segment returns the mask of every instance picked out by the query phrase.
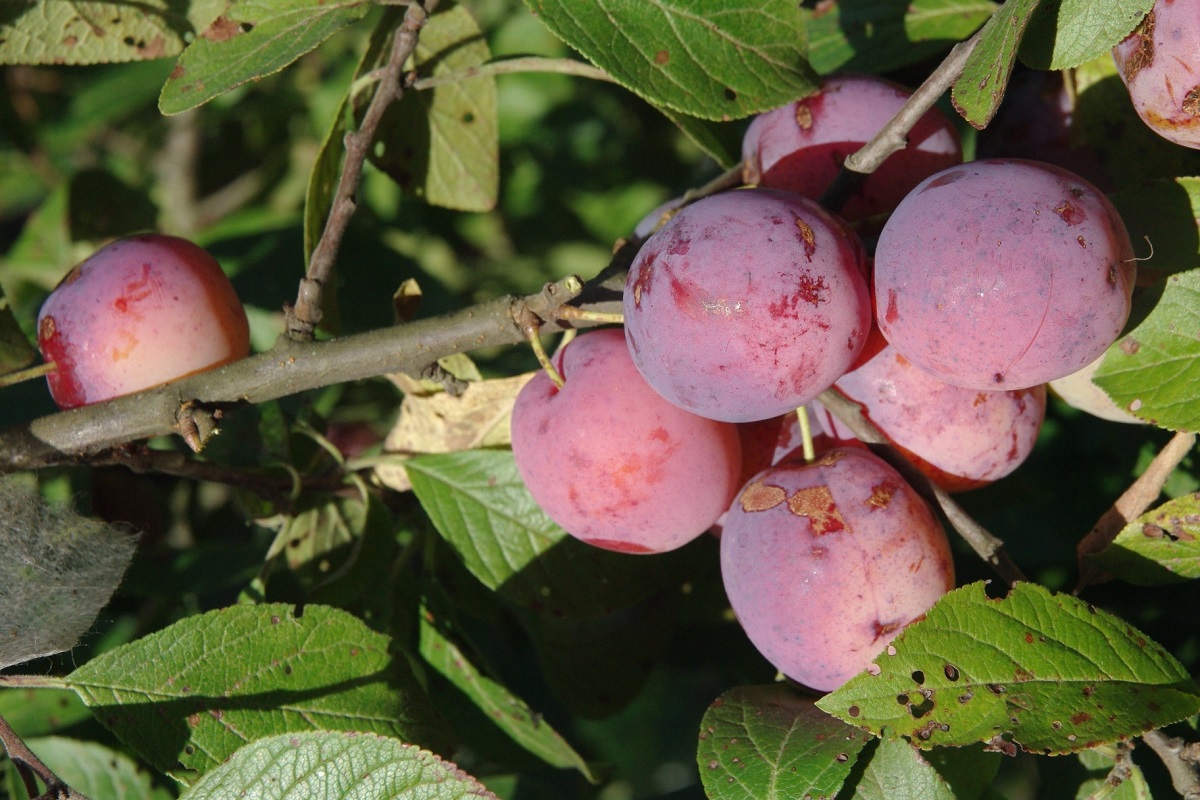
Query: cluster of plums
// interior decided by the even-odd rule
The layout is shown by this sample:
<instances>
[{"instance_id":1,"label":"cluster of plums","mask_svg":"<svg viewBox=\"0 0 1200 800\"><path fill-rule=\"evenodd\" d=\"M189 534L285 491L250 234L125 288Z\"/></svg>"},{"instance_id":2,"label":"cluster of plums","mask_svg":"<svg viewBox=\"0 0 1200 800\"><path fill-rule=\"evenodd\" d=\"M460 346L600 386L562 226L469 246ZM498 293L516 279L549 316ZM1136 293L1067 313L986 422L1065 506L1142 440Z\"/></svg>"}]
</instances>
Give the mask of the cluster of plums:
<instances>
[{"instance_id":1,"label":"cluster of plums","mask_svg":"<svg viewBox=\"0 0 1200 800\"><path fill-rule=\"evenodd\" d=\"M861 405L865 415L934 482L951 492L983 486L1013 471L1031 451L1044 417L1047 384L1090 368L1118 337L1129 315L1136 270L1129 235L1111 203L1092 184L1060 166L1026 159L996 158L964 163L956 130L934 109L910 133L908 147L889 158L834 215L817 203L847 156L871 138L908 97L906 91L873 76L828 77L818 93L760 116L748 127L743 144L745 188L709 196L681 209L646 240L629 270L624 296L624 328L583 333L553 357L564 385L542 373L524 387L512 415L513 451L525 484L548 515L575 537L602 547L636 554L674 550L709 530L720 531L721 572L729 600L748 637L775 668L819 692L835 688L865 668L903 626L922 615L955 581L945 530L916 491L820 405L817 396L830 388ZM808 460L797 448L796 408L805 407L820 436ZM872 260L858 232L877 235Z\"/></svg>"}]
</instances>

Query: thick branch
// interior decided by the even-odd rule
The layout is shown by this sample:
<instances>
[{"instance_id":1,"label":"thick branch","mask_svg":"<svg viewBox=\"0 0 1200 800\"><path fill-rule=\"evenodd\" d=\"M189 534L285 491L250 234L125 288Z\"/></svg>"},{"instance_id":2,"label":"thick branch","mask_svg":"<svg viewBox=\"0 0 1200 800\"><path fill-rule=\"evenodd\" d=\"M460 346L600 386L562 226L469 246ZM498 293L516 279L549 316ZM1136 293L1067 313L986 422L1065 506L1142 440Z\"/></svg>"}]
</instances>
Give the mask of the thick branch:
<instances>
[{"instance_id":1,"label":"thick branch","mask_svg":"<svg viewBox=\"0 0 1200 800\"><path fill-rule=\"evenodd\" d=\"M1174 787L1185 800L1200 800L1200 768L1194 760L1188 758L1187 747L1182 739L1169 737L1160 730L1152 730L1143 735L1143 740L1159 757L1169 772Z\"/></svg>"},{"instance_id":2,"label":"thick branch","mask_svg":"<svg viewBox=\"0 0 1200 800\"><path fill-rule=\"evenodd\" d=\"M575 299L581 289L578 277L569 277L525 298L505 297L449 314L323 342L304 342L281 337L273 350L139 393L55 414L0 432L0 473L82 461L131 441L178 432L179 408L190 401L202 406L259 403L316 388L396 372L417 374L441 357L478 348L520 343L526 338L514 319L514 307L524 305L545 322L547 333L566 328L554 320L557 308ZM598 310L619 311L619 302L605 301L594 306Z\"/></svg>"},{"instance_id":3,"label":"thick branch","mask_svg":"<svg viewBox=\"0 0 1200 800\"><path fill-rule=\"evenodd\" d=\"M295 304L287 310L286 335L299 340L310 340L320 320L323 289L331 277L344 234L357 205L355 197L360 183L365 160L387 107L403 95L403 66L415 50L420 30L438 5L439 0L423 0L410 4L402 22L395 32L390 57L358 130L345 136L346 155L328 219L323 232L312 253L306 276L302 279Z\"/></svg>"}]
</instances>

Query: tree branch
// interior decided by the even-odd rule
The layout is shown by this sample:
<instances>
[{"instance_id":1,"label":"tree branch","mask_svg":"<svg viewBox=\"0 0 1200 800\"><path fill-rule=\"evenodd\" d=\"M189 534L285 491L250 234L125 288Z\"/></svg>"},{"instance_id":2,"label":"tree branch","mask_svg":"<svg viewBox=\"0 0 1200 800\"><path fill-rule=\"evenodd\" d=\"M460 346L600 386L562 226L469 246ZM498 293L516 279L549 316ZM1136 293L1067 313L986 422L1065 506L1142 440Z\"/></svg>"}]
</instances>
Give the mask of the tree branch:
<instances>
[{"instance_id":1,"label":"tree branch","mask_svg":"<svg viewBox=\"0 0 1200 800\"><path fill-rule=\"evenodd\" d=\"M1158 755L1169 772L1174 787L1185 800L1200 800L1200 768L1194 755L1182 739L1168 736L1160 730L1152 730L1142 736L1143 741Z\"/></svg>"},{"instance_id":2,"label":"tree branch","mask_svg":"<svg viewBox=\"0 0 1200 800\"><path fill-rule=\"evenodd\" d=\"M420 30L438 5L439 0L422 0L410 4L400 25L394 33L392 50L374 95L357 130L345 136L346 154L331 208L323 233L312 252L306 276L302 279L295 304L287 309L286 335L299 341L309 341L321 319L321 302L324 286L329 282L344 234L357 207L355 196L361 180L365 160L387 107L403 95L403 71L405 63L415 50Z\"/></svg>"},{"instance_id":3,"label":"tree branch","mask_svg":"<svg viewBox=\"0 0 1200 800\"><path fill-rule=\"evenodd\" d=\"M0 741L21 777L27 792L34 800L89 800L85 796L70 788L29 749L4 718L0 715ZM35 794L37 789L34 776L42 781L47 790L43 793Z\"/></svg>"}]
</instances>

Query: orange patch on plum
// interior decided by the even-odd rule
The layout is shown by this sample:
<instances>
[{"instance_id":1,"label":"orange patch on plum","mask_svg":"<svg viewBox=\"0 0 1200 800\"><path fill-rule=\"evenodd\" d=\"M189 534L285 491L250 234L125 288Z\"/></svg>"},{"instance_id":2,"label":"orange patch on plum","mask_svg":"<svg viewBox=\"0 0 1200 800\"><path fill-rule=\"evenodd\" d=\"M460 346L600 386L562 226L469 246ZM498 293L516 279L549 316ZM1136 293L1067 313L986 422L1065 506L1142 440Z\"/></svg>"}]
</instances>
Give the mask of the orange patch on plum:
<instances>
[{"instance_id":1,"label":"orange patch on plum","mask_svg":"<svg viewBox=\"0 0 1200 800\"><path fill-rule=\"evenodd\" d=\"M739 502L744 512L750 513L769 510L787 501L786 491L780 487L764 484L759 480L748 485L743 492Z\"/></svg>"},{"instance_id":2,"label":"orange patch on plum","mask_svg":"<svg viewBox=\"0 0 1200 800\"><path fill-rule=\"evenodd\" d=\"M824 486L815 486L800 489L788 499L788 508L792 513L809 519L815 536L819 536L847 529L845 522L828 487Z\"/></svg>"}]
</instances>

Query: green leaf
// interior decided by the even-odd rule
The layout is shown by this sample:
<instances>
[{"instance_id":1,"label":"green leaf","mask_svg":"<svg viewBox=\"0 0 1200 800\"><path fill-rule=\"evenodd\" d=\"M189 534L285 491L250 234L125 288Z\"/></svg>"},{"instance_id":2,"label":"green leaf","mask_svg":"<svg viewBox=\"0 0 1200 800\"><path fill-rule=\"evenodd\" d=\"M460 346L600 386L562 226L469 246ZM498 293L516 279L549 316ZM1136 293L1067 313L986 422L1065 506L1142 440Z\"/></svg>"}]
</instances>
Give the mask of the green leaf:
<instances>
[{"instance_id":1,"label":"green leaf","mask_svg":"<svg viewBox=\"0 0 1200 800\"><path fill-rule=\"evenodd\" d=\"M160 112L171 115L196 107L242 84L280 71L342 28L362 18L371 6L364 0L241 0L233 3L183 51L171 76L163 87L159 102Z\"/></svg>"},{"instance_id":2,"label":"green leaf","mask_svg":"<svg viewBox=\"0 0 1200 800\"><path fill-rule=\"evenodd\" d=\"M101 241L156 229L158 210L146 193L128 185L104 168L84 169L72 176L69 186L68 215L69 236L75 241Z\"/></svg>"},{"instance_id":3,"label":"green leaf","mask_svg":"<svg viewBox=\"0 0 1200 800\"><path fill-rule=\"evenodd\" d=\"M781 800L804 797L832 797L837 793L870 737L815 707L813 700L784 684L739 687L726 692L709 707L701 722L697 760L706 795L712 800Z\"/></svg>"},{"instance_id":4,"label":"green leaf","mask_svg":"<svg viewBox=\"0 0 1200 800\"><path fill-rule=\"evenodd\" d=\"M1172 430L1200 431L1200 401L1193 388L1200 377L1200 270L1190 270L1167 278L1161 299L1147 317L1110 349L1093 380L1119 405L1155 425Z\"/></svg>"},{"instance_id":5,"label":"green leaf","mask_svg":"<svg viewBox=\"0 0 1200 800\"><path fill-rule=\"evenodd\" d=\"M442 537L453 547L468 568L482 583L517 604L543 614L559 616L596 616L633 605L670 580L681 551L672 554L632 556L606 551L573 539L549 519L534 502L518 473L510 450L475 450L421 456L404 462L417 497Z\"/></svg>"},{"instance_id":6,"label":"green leaf","mask_svg":"<svg viewBox=\"0 0 1200 800\"><path fill-rule=\"evenodd\" d=\"M984 128L995 114L1003 98L1020 42L1028 23L1040 0L1009 0L988 21L982 30L979 42L970 56L961 76L953 85L951 97L953 105L967 122L979 129Z\"/></svg>"},{"instance_id":7,"label":"green leaf","mask_svg":"<svg viewBox=\"0 0 1200 800\"><path fill-rule=\"evenodd\" d=\"M1155 181L1119 191L1110 196L1129 232L1139 256L1153 254L1149 259L1138 264L1139 273L1166 274L1200 268L1200 178L1180 177Z\"/></svg>"},{"instance_id":8,"label":"green leaf","mask_svg":"<svg viewBox=\"0 0 1200 800\"><path fill-rule=\"evenodd\" d=\"M72 648L89 628L118 585L134 553L138 539L106 523L78 515L69 508L48 504L36 491L13 478L0 478L0 611L0 669Z\"/></svg>"},{"instance_id":9,"label":"green leaf","mask_svg":"<svg viewBox=\"0 0 1200 800\"><path fill-rule=\"evenodd\" d=\"M1108 0L1098 3L1093 0L1042 0L1031 20L1019 52L1022 61L1033 68L1045 70L1059 70L1071 68L1101 56L1107 55L1114 46L1129 34L1154 5L1154 0Z\"/></svg>"},{"instance_id":10,"label":"green leaf","mask_svg":"<svg viewBox=\"0 0 1200 800\"><path fill-rule=\"evenodd\" d=\"M732 5L720 0L525 0L551 31L608 73L622 85L657 106L712 120L735 119L776 107L813 92L817 87L815 76L805 61L807 36L799 4L790 0L762 0Z\"/></svg>"},{"instance_id":11,"label":"green leaf","mask_svg":"<svg viewBox=\"0 0 1200 800\"><path fill-rule=\"evenodd\" d=\"M104 654L78 668L65 679L101 721L140 756L160 770L185 769L205 771L221 763L248 741L280 733L319 730L344 730L391 735L445 752L449 750L442 721L413 675L405 657L391 653L391 640L348 613L322 606L307 606L300 615L291 605L237 606L188 617L173 625Z\"/></svg>"},{"instance_id":12,"label":"green leaf","mask_svg":"<svg viewBox=\"0 0 1200 800\"><path fill-rule=\"evenodd\" d=\"M554 767L578 770L589 782L598 783L599 779L590 766L553 727L523 701L504 686L481 671L451 637L440 630L439 625L444 623L424 608L420 620L420 653L430 665L468 696L485 715L521 746Z\"/></svg>"},{"instance_id":13,"label":"green leaf","mask_svg":"<svg viewBox=\"0 0 1200 800\"><path fill-rule=\"evenodd\" d=\"M956 42L968 37L989 19L998 6L990 0L919 0L906 4L885 0L864 0L863 2L836 4L806 12L809 37L809 62L820 75L838 71L882 73L920 62L947 50Z\"/></svg>"},{"instance_id":14,"label":"green leaf","mask_svg":"<svg viewBox=\"0 0 1200 800\"><path fill-rule=\"evenodd\" d=\"M713 122L664 108L659 108L660 112L676 125L687 138L724 169L730 169L740 161L740 134L728 130Z\"/></svg>"},{"instance_id":15,"label":"green leaf","mask_svg":"<svg viewBox=\"0 0 1200 800\"><path fill-rule=\"evenodd\" d=\"M46 765L55 774L75 791L89 798L108 800L169 800L173 795L163 788L153 786L151 775L127 755L99 744L59 737L29 738L25 743ZM28 800L23 792L16 795L12 800Z\"/></svg>"},{"instance_id":16,"label":"green leaf","mask_svg":"<svg viewBox=\"0 0 1200 800\"><path fill-rule=\"evenodd\" d=\"M0 0L0 64L63 64L80 65L154 59L178 54L189 37L208 25L226 4L228 0L196 0L183 4L170 0L143 0L139 2L63 2L59 0Z\"/></svg>"},{"instance_id":17,"label":"green leaf","mask_svg":"<svg viewBox=\"0 0 1200 800\"><path fill-rule=\"evenodd\" d=\"M982 744L970 747L936 748L924 752L923 756L953 790L956 800L980 800L993 797L991 793L993 784L1004 757L1001 753L986 750Z\"/></svg>"},{"instance_id":18,"label":"green leaf","mask_svg":"<svg viewBox=\"0 0 1200 800\"><path fill-rule=\"evenodd\" d=\"M499 180L499 144L496 84L494 77L486 76L452 82L421 91L409 90L386 110L370 154L371 162L391 176L406 191L411 191L434 205L464 211L489 211L496 205ZM417 71L422 77L435 77L457 73L490 60L491 52L476 21L464 7L449 4L429 18L421 33L414 56Z\"/></svg>"},{"instance_id":19,"label":"green leaf","mask_svg":"<svg viewBox=\"0 0 1200 800\"><path fill-rule=\"evenodd\" d=\"M1 287L0 288L0 375L22 368L32 363L37 356L37 351L31 344L21 328Z\"/></svg>"},{"instance_id":20,"label":"green leaf","mask_svg":"<svg viewBox=\"0 0 1200 800\"><path fill-rule=\"evenodd\" d=\"M313 732L264 738L243 747L181 795L180 800L222 800L247 796L262 800L355 800L368 797L377 800L457 800L464 798L499 799L455 765L408 744L379 736Z\"/></svg>"},{"instance_id":21,"label":"green leaf","mask_svg":"<svg viewBox=\"0 0 1200 800\"><path fill-rule=\"evenodd\" d=\"M905 742L885 739L881 741L871 754L864 771L855 786L853 800L956 800L956 795L947 783L917 749Z\"/></svg>"},{"instance_id":22,"label":"green leaf","mask_svg":"<svg viewBox=\"0 0 1200 800\"><path fill-rule=\"evenodd\" d=\"M22 736L45 736L63 731L76 724L92 719L92 714L72 691L60 689L0 688L0 715Z\"/></svg>"},{"instance_id":23,"label":"green leaf","mask_svg":"<svg viewBox=\"0 0 1200 800\"><path fill-rule=\"evenodd\" d=\"M1103 746L1081 752L1076 756L1091 776L1081 784L1076 794L1077 800L1151 800L1152 795L1143 773L1138 765L1126 757L1122 768L1127 771L1124 778L1115 789L1109 781L1115 764L1116 748L1109 746Z\"/></svg>"},{"instance_id":24,"label":"green leaf","mask_svg":"<svg viewBox=\"0 0 1200 800\"><path fill-rule=\"evenodd\" d=\"M1126 738L1178 721L1200 710L1200 690L1171 654L1120 619L1066 595L1054 595L1036 584L1018 583L1004 600L989 600L980 581L949 593L931 608L925 618L907 627L875 661L879 674L862 673L816 703L820 708L879 735L885 727L923 747L987 742L997 748L1014 747L1001 737L1010 733L1012 742L1032 752L1066 753Z\"/></svg>"},{"instance_id":25,"label":"green leaf","mask_svg":"<svg viewBox=\"0 0 1200 800\"><path fill-rule=\"evenodd\" d=\"M1170 501L1130 522L1109 546L1092 557L1094 564L1115 576L1135 585L1150 586L1177 583L1200 576L1200 494L1191 494Z\"/></svg>"}]
</instances>

